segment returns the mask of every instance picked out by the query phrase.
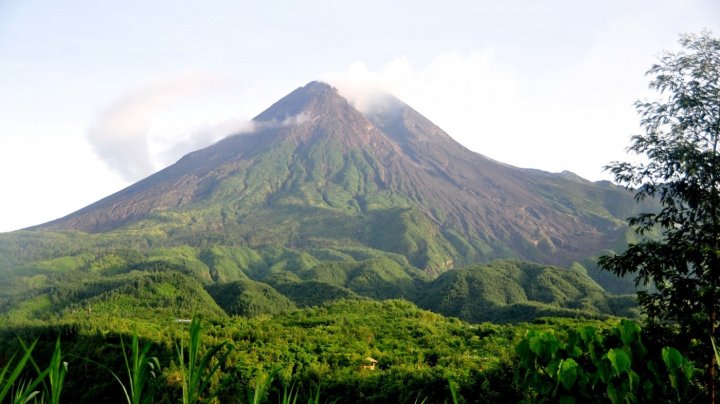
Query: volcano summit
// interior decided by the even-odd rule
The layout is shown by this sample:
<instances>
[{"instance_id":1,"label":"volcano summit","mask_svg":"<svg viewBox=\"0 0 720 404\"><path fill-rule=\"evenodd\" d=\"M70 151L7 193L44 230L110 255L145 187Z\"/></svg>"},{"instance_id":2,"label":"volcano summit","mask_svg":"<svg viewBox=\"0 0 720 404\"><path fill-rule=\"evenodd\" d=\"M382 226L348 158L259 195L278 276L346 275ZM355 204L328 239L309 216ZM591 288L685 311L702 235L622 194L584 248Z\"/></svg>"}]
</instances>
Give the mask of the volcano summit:
<instances>
[{"instance_id":1,"label":"volcano summit","mask_svg":"<svg viewBox=\"0 0 720 404\"><path fill-rule=\"evenodd\" d=\"M45 230L73 230L95 233L153 228L170 244L208 245L213 244L255 246L279 245L303 250L341 245L367 247L404 256L414 266L434 276L452 267L499 258L520 258L548 264L569 264L593 255L611 246L627 232L624 220L636 208L630 193L607 182L589 182L569 172L557 174L509 166L468 150L418 112L391 95L383 95L368 112L362 113L328 84L313 81L282 98L252 120L256 130L227 137L213 145L187 155L174 164L145 179L65 217L33 228Z\"/></svg>"}]
</instances>

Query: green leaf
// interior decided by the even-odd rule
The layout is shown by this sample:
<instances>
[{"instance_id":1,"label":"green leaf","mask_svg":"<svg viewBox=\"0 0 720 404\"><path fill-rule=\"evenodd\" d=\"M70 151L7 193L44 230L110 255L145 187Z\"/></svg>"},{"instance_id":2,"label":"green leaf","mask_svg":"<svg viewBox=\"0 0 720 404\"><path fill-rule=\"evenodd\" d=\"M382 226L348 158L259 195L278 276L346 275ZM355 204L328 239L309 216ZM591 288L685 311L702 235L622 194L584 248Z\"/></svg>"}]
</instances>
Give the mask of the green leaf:
<instances>
[{"instance_id":1,"label":"green leaf","mask_svg":"<svg viewBox=\"0 0 720 404\"><path fill-rule=\"evenodd\" d=\"M597 374L603 383L608 383L612 376L612 365L607 361L601 361L597 363Z\"/></svg>"},{"instance_id":2,"label":"green leaf","mask_svg":"<svg viewBox=\"0 0 720 404\"><path fill-rule=\"evenodd\" d=\"M630 369L628 373L628 376L630 391L637 391L639 387L640 383L640 377L636 372L631 369Z\"/></svg>"},{"instance_id":3,"label":"green leaf","mask_svg":"<svg viewBox=\"0 0 720 404\"><path fill-rule=\"evenodd\" d=\"M626 371L630 370L630 359L626 352L621 349L614 348L609 350L606 356L610 362L614 370L616 375L619 375Z\"/></svg>"},{"instance_id":4,"label":"green leaf","mask_svg":"<svg viewBox=\"0 0 720 404\"><path fill-rule=\"evenodd\" d=\"M610 382L607 386L606 390L608 397L613 404L621 403L621 399L619 393L616 389L614 385Z\"/></svg>"},{"instance_id":5,"label":"green leaf","mask_svg":"<svg viewBox=\"0 0 720 404\"><path fill-rule=\"evenodd\" d=\"M640 331L640 328L638 324L634 322L629 320L623 319L618 327L620 332L621 340L625 346L630 346L634 343L639 343L640 341L639 335Z\"/></svg>"},{"instance_id":6,"label":"green leaf","mask_svg":"<svg viewBox=\"0 0 720 404\"><path fill-rule=\"evenodd\" d=\"M539 357L543 358L547 356L550 356L558 350L560 343L556 336L551 333L547 332L541 332L534 335L529 338L529 349Z\"/></svg>"},{"instance_id":7,"label":"green leaf","mask_svg":"<svg viewBox=\"0 0 720 404\"><path fill-rule=\"evenodd\" d=\"M547 381L543 381L540 386L539 391L542 395L546 396L550 394L551 391L553 391L553 385L551 382Z\"/></svg>"},{"instance_id":8,"label":"green leaf","mask_svg":"<svg viewBox=\"0 0 720 404\"><path fill-rule=\"evenodd\" d=\"M557 358L553 358L548 364L546 367L546 370L548 374L553 375L557 374L559 370L562 360L563 359Z\"/></svg>"},{"instance_id":9,"label":"green leaf","mask_svg":"<svg viewBox=\"0 0 720 404\"><path fill-rule=\"evenodd\" d=\"M572 358L578 358L582 356L583 354L583 352L581 348L576 346L573 346L571 350L570 348L568 351L568 355Z\"/></svg>"},{"instance_id":10,"label":"green leaf","mask_svg":"<svg viewBox=\"0 0 720 404\"><path fill-rule=\"evenodd\" d=\"M684 358L680 352L676 349L671 347L664 347L661 352L662 358L665 364L669 371L673 371L682 367Z\"/></svg>"},{"instance_id":11,"label":"green leaf","mask_svg":"<svg viewBox=\"0 0 720 404\"><path fill-rule=\"evenodd\" d=\"M516 347L515 350L523 365L527 367L532 361L533 356L529 346L528 338L524 338Z\"/></svg>"},{"instance_id":12,"label":"green leaf","mask_svg":"<svg viewBox=\"0 0 720 404\"><path fill-rule=\"evenodd\" d=\"M655 394L655 385L651 382L649 380L645 380L643 383L642 387L643 395L643 401L650 402L652 402L654 398Z\"/></svg>"},{"instance_id":13,"label":"green leaf","mask_svg":"<svg viewBox=\"0 0 720 404\"><path fill-rule=\"evenodd\" d=\"M15 356L13 356L3 368L0 374L0 402L4 399L10 391L13 385L25 368L26 365L31 358L31 354L38 340L37 339L27 348L24 343L21 342L25 351L24 355L20 359L12 369L11 364ZM5 376L10 368L11 370L10 376Z\"/></svg>"},{"instance_id":14,"label":"green leaf","mask_svg":"<svg viewBox=\"0 0 720 404\"><path fill-rule=\"evenodd\" d=\"M567 390L571 390L581 371L578 364L573 358L569 358L561 362L557 374L559 379L562 384Z\"/></svg>"},{"instance_id":15,"label":"green leaf","mask_svg":"<svg viewBox=\"0 0 720 404\"><path fill-rule=\"evenodd\" d=\"M576 399L574 397L570 396L563 396L558 400L559 404L572 404L576 403Z\"/></svg>"},{"instance_id":16,"label":"green leaf","mask_svg":"<svg viewBox=\"0 0 720 404\"><path fill-rule=\"evenodd\" d=\"M591 341L592 341L596 331L594 327L588 326L584 326L586 327L582 327L577 330L578 335L582 340L586 344L587 344Z\"/></svg>"},{"instance_id":17,"label":"green leaf","mask_svg":"<svg viewBox=\"0 0 720 404\"><path fill-rule=\"evenodd\" d=\"M663 361L667 368L669 375L668 375L672 388L676 391L679 399L691 378L693 366L677 349L670 347L664 347L661 354Z\"/></svg>"}]
</instances>

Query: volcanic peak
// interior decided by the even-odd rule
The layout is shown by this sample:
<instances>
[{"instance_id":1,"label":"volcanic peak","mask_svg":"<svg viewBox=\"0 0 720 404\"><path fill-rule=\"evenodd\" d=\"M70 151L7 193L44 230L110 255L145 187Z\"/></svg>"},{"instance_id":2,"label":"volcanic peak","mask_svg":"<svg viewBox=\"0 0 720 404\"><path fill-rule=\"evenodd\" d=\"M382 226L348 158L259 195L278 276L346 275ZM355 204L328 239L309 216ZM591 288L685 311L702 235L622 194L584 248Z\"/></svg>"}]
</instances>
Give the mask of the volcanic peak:
<instances>
[{"instance_id":1,"label":"volcanic peak","mask_svg":"<svg viewBox=\"0 0 720 404\"><path fill-rule=\"evenodd\" d=\"M255 118L255 131L226 138L215 144L183 157L178 163L90 206L37 228L102 232L130 226L145 220L143 226L158 227L185 240L218 240L226 244L292 244L296 240L317 240L318 245L339 240L404 255L417 267L440 271L456 263L486 261L495 258L519 257L546 263L569 263L611 246L625 231L622 218L632 213L618 207L632 206L631 195L615 187L502 164L464 148L426 118L392 95L376 98L374 108L361 113L327 83L311 82L282 98ZM191 226L175 221L179 217L196 224Z\"/></svg>"}]
</instances>

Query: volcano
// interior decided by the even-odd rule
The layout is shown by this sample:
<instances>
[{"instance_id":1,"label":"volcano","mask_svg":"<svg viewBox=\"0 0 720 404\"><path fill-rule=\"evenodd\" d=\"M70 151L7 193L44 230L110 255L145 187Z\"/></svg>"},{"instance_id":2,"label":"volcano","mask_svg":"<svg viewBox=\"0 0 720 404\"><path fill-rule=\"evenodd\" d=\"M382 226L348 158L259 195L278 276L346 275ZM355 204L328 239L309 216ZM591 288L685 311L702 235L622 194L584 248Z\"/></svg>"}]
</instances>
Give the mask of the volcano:
<instances>
[{"instance_id":1,"label":"volcano","mask_svg":"<svg viewBox=\"0 0 720 404\"><path fill-rule=\"evenodd\" d=\"M456 266L502 258L519 258L549 264L566 265L593 255L617 242L626 232L625 220L635 209L631 193L608 182L590 182L568 172L553 173L510 166L466 149L417 111L391 95L379 96L372 108L360 112L333 87L321 82L311 82L287 95L253 119L254 131L229 136L207 148L188 154L174 164L122 190L65 217L33 228L45 230L75 230L89 233L124 232L151 229L170 244L266 246L277 245L298 249L342 245L367 247L404 256L414 266L434 276Z\"/></svg>"}]
</instances>

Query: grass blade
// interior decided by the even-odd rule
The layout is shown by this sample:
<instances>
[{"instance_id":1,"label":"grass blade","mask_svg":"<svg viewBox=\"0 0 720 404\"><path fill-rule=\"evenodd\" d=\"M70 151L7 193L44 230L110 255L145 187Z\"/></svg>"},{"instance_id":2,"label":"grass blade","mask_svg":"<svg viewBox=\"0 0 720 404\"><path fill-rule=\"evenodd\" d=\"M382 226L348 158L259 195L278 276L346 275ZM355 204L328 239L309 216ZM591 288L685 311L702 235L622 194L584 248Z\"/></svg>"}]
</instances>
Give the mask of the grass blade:
<instances>
[{"instance_id":1,"label":"grass blade","mask_svg":"<svg viewBox=\"0 0 720 404\"><path fill-rule=\"evenodd\" d=\"M21 340L21 344L25 352L13 369L7 379L3 380L11 365L14 355L0 374L2 374L2 378L0 378L1 387L0 392L0 402L2 402L10 391L16 380L23 371L29 360L32 360L31 354L38 340L36 339L28 348Z\"/></svg>"},{"instance_id":2,"label":"grass blade","mask_svg":"<svg viewBox=\"0 0 720 404\"><path fill-rule=\"evenodd\" d=\"M187 364L187 368L185 365L185 359L182 339L178 348L176 344L176 348L183 378L183 403L193 403L199 400L200 396L210 384L212 377L224 363L233 347L226 343L222 343L212 347L201 359L199 355L201 344L201 332L202 328L201 321L198 317L194 317L191 322L189 332L189 338ZM214 366L210 367L210 363L223 348L228 348Z\"/></svg>"},{"instance_id":3,"label":"grass blade","mask_svg":"<svg viewBox=\"0 0 720 404\"><path fill-rule=\"evenodd\" d=\"M451 397L452 403L457 404L459 403L458 396L458 392L457 394L456 388L452 380L448 378L448 383L451 395Z\"/></svg>"},{"instance_id":4,"label":"grass blade","mask_svg":"<svg viewBox=\"0 0 720 404\"><path fill-rule=\"evenodd\" d=\"M55 348L51 357L50 363L45 372L50 383L50 388L49 395L51 404L60 404L60 397L65 377L68 371L68 363L64 361L62 357L60 340L58 336L56 341Z\"/></svg>"}]
</instances>

